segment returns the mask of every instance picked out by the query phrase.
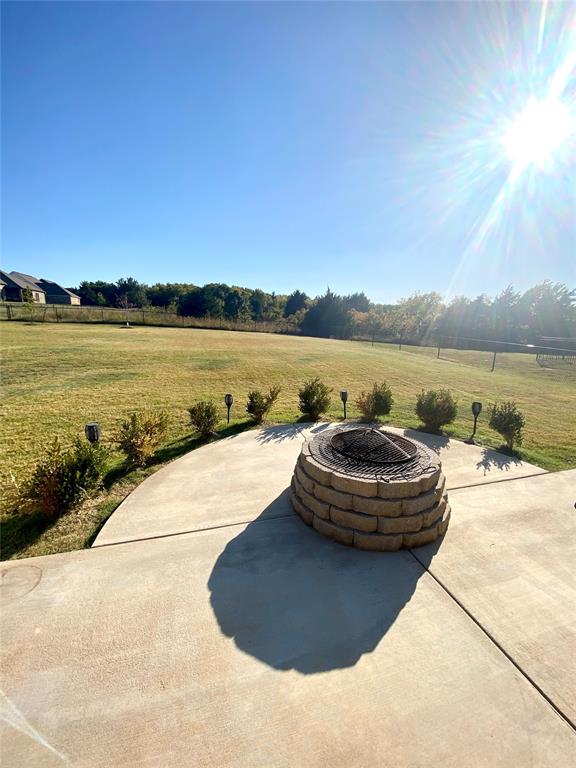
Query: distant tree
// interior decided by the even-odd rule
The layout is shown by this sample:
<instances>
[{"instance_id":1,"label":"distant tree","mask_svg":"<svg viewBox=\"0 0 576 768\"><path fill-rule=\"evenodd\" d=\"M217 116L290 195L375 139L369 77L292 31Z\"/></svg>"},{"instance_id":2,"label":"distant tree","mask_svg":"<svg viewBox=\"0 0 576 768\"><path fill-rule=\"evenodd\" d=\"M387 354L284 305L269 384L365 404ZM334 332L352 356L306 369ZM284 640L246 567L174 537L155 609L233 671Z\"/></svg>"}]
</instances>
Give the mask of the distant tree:
<instances>
[{"instance_id":1,"label":"distant tree","mask_svg":"<svg viewBox=\"0 0 576 768\"><path fill-rule=\"evenodd\" d=\"M520 299L518 305L519 318L525 329L527 341L537 342L541 337L567 337L576 336L576 290L571 290L564 284L546 281L526 291Z\"/></svg>"},{"instance_id":2,"label":"distant tree","mask_svg":"<svg viewBox=\"0 0 576 768\"><path fill-rule=\"evenodd\" d=\"M275 321L281 318L283 313L283 303L282 298L277 296L273 291L271 294L265 293L264 310L264 320L271 322Z\"/></svg>"},{"instance_id":3,"label":"distant tree","mask_svg":"<svg viewBox=\"0 0 576 768\"><path fill-rule=\"evenodd\" d=\"M154 285L145 287L146 296L149 303L154 306L163 307L168 307L177 303L181 296L194 288L193 284L173 283L157 283Z\"/></svg>"},{"instance_id":4,"label":"distant tree","mask_svg":"<svg viewBox=\"0 0 576 768\"><path fill-rule=\"evenodd\" d=\"M471 303L470 299L464 296L459 296L454 298L445 310L443 315L439 323L439 332L446 337L469 336L469 316L471 312Z\"/></svg>"},{"instance_id":5,"label":"distant tree","mask_svg":"<svg viewBox=\"0 0 576 768\"><path fill-rule=\"evenodd\" d=\"M381 336L384 329L384 314L371 309L367 312L362 312L354 310L351 311L354 325L354 333L361 337L368 337L374 342L376 335Z\"/></svg>"},{"instance_id":6,"label":"distant tree","mask_svg":"<svg viewBox=\"0 0 576 768\"><path fill-rule=\"evenodd\" d=\"M239 289L232 289L227 294L224 301L224 313L227 319L237 321L245 321L250 319L250 308L247 299Z\"/></svg>"},{"instance_id":7,"label":"distant tree","mask_svg":"<svg viewBox=\"0 0 576 768\"><path fill-rule=\"evenodd\" d=\"M295 290L287 299L284 309L283 314L284 317L288 317L295 314L301 310L306 308L309 300L307 295L299 290Z\"/></svg>"},{"instance_id":8,"label":"distant tree","mask_svg":"<svg viewBox=\"0 0 576 768\"><path fill-rule=\"evenodd\" d=\"M362 292L360 293L356 293L343 297L343 301L346 307L349 309L355 310L359 312L369 312L371 307L371 303L367 296Z\"/></svg>"},{"instance_id":9,"label":"distant tree","mask_svg":"<svg viewBox=\"0 0 576 768\"><path fill-rule=\"evenodd\" d=\"M102 281L83 281L78 288L74 288L73 292L77 294L81 299L82 304L90 306L116 306L116 300L117 288L114 283Z\"/></svg>"},{"instance_id":10,"label":"distant tree","mask_svg":"<svg viewBox=\"0 0 576 768\"><path fill-rule=\"evenodd\" d=\"M351 312L346 306L342 297L335 294L328 288L325 295L317 299L315 303L309 308L304 317L301 326L302 333L312 336L344 338L349 338L353 329L353 321Z\"/></svg>"},{"instance_id":11,"label":"distant tree","mask_svg":"<svg viewBox=\"0 0 576 768\"><path fill-rule=\"evenodd\" d=\"M418 292L407 298L401 299L398 303L398 309L402 323L403 337L422 341L436 330L444 309L442 298L437 292L423 293Z\"/></svg>"},{"instance_id":12,"label":"distant tree","mask_svg":"<svg viewBox=\"0 0 576 768\"><path fill-rule=\"evenodd\" d=\"M119 279L116 284L116 303L123 308L134 307L142 307L147 305L146 287L131 277Z\"/></svg>"},{"instance_id":13,"label":"distant tree","mask_svg":"<svg viewBox=\"0 0 576 768\"><path fill-rule=\"evenodd\" d=\"M206 307L206 314L213 318L224 318L224 306L226 296L230 289L226 284L207 284L201 289L203 293Z\"/></svg>"},{"instance_id":14,"label":"distant tree","mask_svg":"<svg viewBox=\"0 0 576 768\"><path fill-rule=\"evenodd\" d=\"M265 303L265 295L263 291L259 289L255 289L252 293L250 300L252 319L256 321L260 321L264 319Z\"/></svg>"},{"instance_id":15,"label":"distant tree","mask_svg":"<svg viewBox=\"0 0 576 768\"><path fill-rule=\"evenodd\" d=\"M181 315L196 317L204 317L207 313L207 305L203 289L197 287L183 294L178 301L178 310Z\"/></svg>"},{"instance_id":16,"label":"distant tree","mask_svg":"<svg viewBox=\"0 0 576 768\"><path fill-rule=\"evenodd\" d=\"M499 339L515 342L520 341L521 335L521 329L519 319L519 306L520 294L514 291L513 287L510 285L494 298L491 304L490 313L490 338Z\"/></svg>"}]
</instances>

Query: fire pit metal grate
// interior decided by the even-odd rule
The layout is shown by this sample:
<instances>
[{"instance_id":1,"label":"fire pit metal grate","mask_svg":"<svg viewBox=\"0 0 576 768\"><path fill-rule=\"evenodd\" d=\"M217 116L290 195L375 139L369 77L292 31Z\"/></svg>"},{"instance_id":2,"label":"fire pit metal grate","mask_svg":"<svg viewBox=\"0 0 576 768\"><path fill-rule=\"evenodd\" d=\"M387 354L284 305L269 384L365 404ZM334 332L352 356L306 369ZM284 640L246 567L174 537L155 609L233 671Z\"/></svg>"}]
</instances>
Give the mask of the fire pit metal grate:
<instances>
[{"instance_id":1,"label":"fire pit metal grate","mask_svg":"<svg viewBox=\"0 0 576 768\"><path fill-rule=\"evenodd\" d=\"M339 432L331 438L331 444L333 448L347 458L370 463L387 465L406 462L411 460L416 456L418 449L415 443L396 434L388 433L372 428Z\"/></svg>"},{"instance_id":2,"label":"fire pit metal grate","mask_svg":"<svg viewBox=\"0 0 576 768\"><path fill-rule=\"evenodd\" d=\"M310 445L310 451L315 460L333 470L360 478L381 480L385 482L403 479L408 480L416 478L435 468L437 460L436 454L422 444L393 433L373 428L355 428L317 436Z\"/></svg>"}]
</instances>

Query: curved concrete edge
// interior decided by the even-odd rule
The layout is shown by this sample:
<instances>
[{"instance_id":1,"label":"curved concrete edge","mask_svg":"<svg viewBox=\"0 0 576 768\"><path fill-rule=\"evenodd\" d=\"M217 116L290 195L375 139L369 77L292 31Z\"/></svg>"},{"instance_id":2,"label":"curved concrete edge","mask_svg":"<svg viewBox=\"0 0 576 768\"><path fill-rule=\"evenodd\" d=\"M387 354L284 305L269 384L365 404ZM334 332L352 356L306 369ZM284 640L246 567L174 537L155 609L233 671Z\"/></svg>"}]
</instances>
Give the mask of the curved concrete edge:
<instances>
[{"instance_id":1,"label":"curved concrete edge","mask_svg":"<svg viewBox=\"0 0 576 768\"><path fill-rule=\"evenodd\" d=\"M252 430L205 445L172 462L143 481L118 507L103 527L92 546L96 547L122 542L184 533L211 528L250 522L257 518L293 514L288 504L281 512L273 503L290 485L293 470L304 441L316 433L341 426L356 427L358 422L321 422L270 426L259 430ZM543 469L512 458L493 450L422 432L385 425L390 430L424 443L439 454L447 480L446 489L489 483L512 478L544 473Z\"/></svg>"}]
</instances>

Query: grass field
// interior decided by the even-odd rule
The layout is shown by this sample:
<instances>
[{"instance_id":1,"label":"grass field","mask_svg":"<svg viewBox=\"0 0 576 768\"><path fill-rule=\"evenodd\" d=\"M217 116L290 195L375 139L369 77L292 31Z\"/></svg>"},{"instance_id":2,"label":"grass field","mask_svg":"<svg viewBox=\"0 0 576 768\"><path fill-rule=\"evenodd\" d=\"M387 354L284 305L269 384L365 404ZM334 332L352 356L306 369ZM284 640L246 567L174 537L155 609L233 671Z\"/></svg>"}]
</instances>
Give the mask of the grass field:
<instances>
[{"instance_id":1,"label":"grass field","mask_svg":"<svg viewBox=\"0 0 576 768\"><path fill-rule=\"evenodd\" d=\"M166 443L185 447L190 430L187 424L187 408L197 398L214 398L220 405L225 419L223 396L228 390L236 396L231 421L239 427L245 420L244 406L247 390L280 384L283 390L271 418L279 423L299 418L297 389L308 377L319 376L335 389L329 417L339 418L342 414L338 391L345 386L350 394L348 417L357 416L353 401L358 392L376 380L387 380L396 399L389 419L394 425L416 427L418 422L414 412L415 397L422 388L448 386L459 400L459 416L448 432L458 438L468 438L472 427L471 400L481 400L486 408L479 421L477 437L481 443L497 447L502 440L487 427L487 405L498 399L514 399L525 413L527 423L521 457L552 471L576 466L576 371L574 366L546 369L537 365L532 355L498 354L496 371L490 373L490 353L444 350L439 360L433 348L398 348L386 345L262 334L169 328L124 328L108 326L0 323L3 350L0 477L4 486L12 472L18 477L42 452L44 446L55 434L67 439L82 433L86 421L99 420L106 440L121 420L133 409L164 408L170 413L170 432ZM163 456L171 456L169 444Z\"/></svg>"}]
</instances>

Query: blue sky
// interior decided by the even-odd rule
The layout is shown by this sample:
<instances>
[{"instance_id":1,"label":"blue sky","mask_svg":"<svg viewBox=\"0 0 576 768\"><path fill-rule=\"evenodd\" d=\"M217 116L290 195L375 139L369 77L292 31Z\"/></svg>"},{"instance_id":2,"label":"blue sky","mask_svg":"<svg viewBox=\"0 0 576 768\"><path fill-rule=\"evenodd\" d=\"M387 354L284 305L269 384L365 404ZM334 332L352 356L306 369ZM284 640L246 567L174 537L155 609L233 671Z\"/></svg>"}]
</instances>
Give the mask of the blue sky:
<instances>
[{"instance_id":1,"label":"blue sky","mask_svg":"<svg viewBox=\"0 0 576 768\"><path fill-rule=\"evenodd\" d=\"M375 301L390 302L416 291L436 290L444 295L496 293L511 282L520 290L547 278L576 286L576 133L572 133L541 167L532 166L517 175L500 139L505 128L532 98L543 98L555 81L557 96L574 109L575 7L569 4L377 3L12 2L2 4L2 233L3 267L48 277L73 286L83 279L115 279L129 275L145 282L224 282L286 293L298 287L315 296L329 287L344 294L363 289Z\"/></svg>"}]
</instances>

